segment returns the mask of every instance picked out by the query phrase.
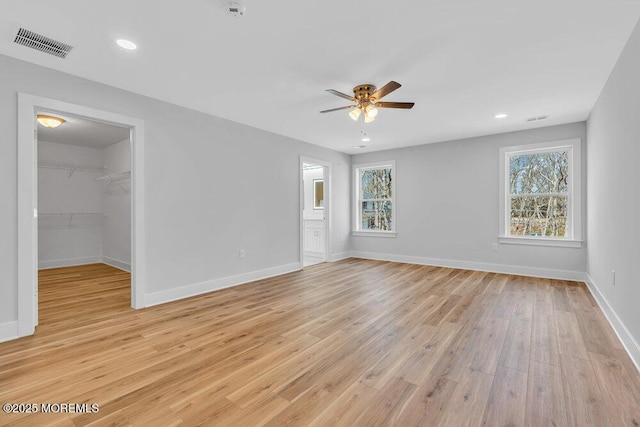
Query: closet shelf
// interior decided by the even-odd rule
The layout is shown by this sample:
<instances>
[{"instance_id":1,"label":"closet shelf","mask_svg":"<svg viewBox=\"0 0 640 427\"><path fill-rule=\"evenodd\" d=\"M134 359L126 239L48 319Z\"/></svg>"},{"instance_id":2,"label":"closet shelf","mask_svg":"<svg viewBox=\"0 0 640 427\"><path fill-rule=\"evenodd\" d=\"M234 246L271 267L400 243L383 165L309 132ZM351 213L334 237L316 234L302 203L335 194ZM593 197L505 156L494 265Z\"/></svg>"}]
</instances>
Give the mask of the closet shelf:
<instances>
[{"instance_id":1,"label":"closet shelf","mask_svg":"<svg viewBox=\"0 0 640 427\"><path fill-rule=\"evenodd\" d=\"M39 226L47 228L62 228L85 227L91 227L101 225L107 215L103 213L85 212L57 212L55 213L45 212L38 213Z\"/></svg>"},{"instance_id":2,"label":"closet shelf","mask_svg":"<svg viewBox=\"0 0 640 427\"><path fill-rule=\"evenodd\" d=\"M57 162L47 162L43 161L38 163L38 167L43 168L69 170L69 177L71 177L76 171L80 171L92 173L103 173L107 169L103 166L90 165L77 163Z\"/></svg>"},{"instance_id":3,"label":"closet shelf","mask_svg":"<svg viewBox=\"0 0 640 427\"><path fill-rule=\"evenodd\" d=\"M105 181L109 182L127 179L131 177L131 171L125 171L124 172L109 174L110 175L101 176L94 179L97 181Z\"/></svg>"}]
</instances>

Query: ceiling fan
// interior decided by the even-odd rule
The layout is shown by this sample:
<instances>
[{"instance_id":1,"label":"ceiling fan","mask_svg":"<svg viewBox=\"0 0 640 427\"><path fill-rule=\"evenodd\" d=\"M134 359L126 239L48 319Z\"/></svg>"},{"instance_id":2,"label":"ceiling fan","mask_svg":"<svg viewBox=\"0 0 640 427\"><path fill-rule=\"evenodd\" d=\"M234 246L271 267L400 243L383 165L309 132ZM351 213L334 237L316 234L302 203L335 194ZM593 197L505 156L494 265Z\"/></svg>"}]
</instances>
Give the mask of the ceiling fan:
<instances>
[{"instance_id":1,"label":"ceiling fan","mask_svg":"<svg viewBox=\"0 0 640 427\"><path fill-rule=\"evenodd\" d=\"M369 123L375 120L378 113L378 108L391 108L410 109L414 106L414 102L380 102L380 99L402 86L398 82L391 81L378 90L374 84L361 84L353 88L354 97L332 89L327 89L326 91L340 97L347 99L357 104L353 105L331 109L320 111L320 113L324 113L347 109L351 110L349 116L356 122L362 114L365 123Z\"/></svg>"}]
</instances>

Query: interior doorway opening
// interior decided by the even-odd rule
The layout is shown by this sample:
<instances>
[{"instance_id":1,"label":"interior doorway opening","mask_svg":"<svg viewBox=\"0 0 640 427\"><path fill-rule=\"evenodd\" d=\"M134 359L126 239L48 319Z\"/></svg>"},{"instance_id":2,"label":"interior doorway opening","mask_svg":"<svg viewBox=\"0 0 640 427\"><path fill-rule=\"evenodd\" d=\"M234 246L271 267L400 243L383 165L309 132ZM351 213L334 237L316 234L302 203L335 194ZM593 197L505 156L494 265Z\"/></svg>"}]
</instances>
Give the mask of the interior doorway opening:
<instances>
[{"instance_id":1,"label":"interior doorway opening","mask_svg":"<svg viewBox=\"0 0 640 427\"><path fill-rule=\"evenodd\" d=\"M86 312L89 318L99 316L101 310L115 306L130 307L131 237L131 145L129 128L107 124L66 114L55 113L55 117L63 120L62 124L54 128L43 125L39 120L43 115L36 111L38 117L37 138L38 274L38 305L39 319L46 323L64 325L59 319L78 319ZM88 314L81 301L99 301ZM77 302L76 294L84 295Z\"/></svg>"},{"instance_id":2,"label":"interior doorway opening","mask_svg":"<svg viewBox=\"0 0 640 427\"><path fill-rule=\"evenodd\" d=\"M315 159L301 159L301 166L301 231L302 241L301 262L303 268L328 261L329 256L329 237L330 201L330 164Z\"/></svg>"}]
</instances>

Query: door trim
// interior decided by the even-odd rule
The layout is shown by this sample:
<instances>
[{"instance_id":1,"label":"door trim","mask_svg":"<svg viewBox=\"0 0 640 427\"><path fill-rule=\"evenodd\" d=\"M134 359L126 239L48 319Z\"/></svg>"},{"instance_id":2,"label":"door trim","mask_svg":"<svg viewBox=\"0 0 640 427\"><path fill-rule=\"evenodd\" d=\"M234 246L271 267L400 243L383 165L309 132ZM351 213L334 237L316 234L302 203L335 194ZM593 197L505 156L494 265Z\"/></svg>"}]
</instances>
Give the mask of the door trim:
<instances>
[{"instance_id":1,"label":"door trim","mask_svg":"<svg viewBox=\"0 0 640 427\"><path fill-rule=\"evenodd\" d=\"M34 334L37 321L36 291L38 266L37 227L37 148L35 139L37 128L35 117L38 112L46 112L66 114L123 127L130 128L130 146L132 157L132 193L131 214L132 238L131 305L136 309L144 307L146 268L145 259L144 196L144 121L136 118L24 93L18 93L17 183L18 197L17 204L18 226L17 245L18 337Z\"/></svg>"}]
</instances>

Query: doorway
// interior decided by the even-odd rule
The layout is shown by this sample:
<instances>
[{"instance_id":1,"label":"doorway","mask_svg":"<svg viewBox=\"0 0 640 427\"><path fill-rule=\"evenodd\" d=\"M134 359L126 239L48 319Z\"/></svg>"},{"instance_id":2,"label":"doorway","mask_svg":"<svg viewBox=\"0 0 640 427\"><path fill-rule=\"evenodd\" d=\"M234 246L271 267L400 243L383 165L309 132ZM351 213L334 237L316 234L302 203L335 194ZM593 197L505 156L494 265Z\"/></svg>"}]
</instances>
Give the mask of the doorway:
<instances>
[{"instance_id":1,"label":"doorway","mask_svg":"<svg viewBox=\"0 0 640 427\"><path fill-rule=\"evenodd\" d=\"M130 252L131 288L131 307L136 308L144 308L144 225L143 221L144 207L143 189L144 183L143 155L144 139L144 124L141 120L121 115L55 100L19 93L18 98L18 336L25 336L33 334L38 323L38 270L39 264L38 225L39 219L38 166L38 125L36 119L38 113L61 117L119 128L129 138L121 144L120 150L128 150L130 171L120 171L129 178L128 191L130 199L128 221L130 232L129 245L124 244ZM42 221L52 226L63 224L90 227L104 220L104 212L76 212L82 210L75 207L66 212L43 212ZM48 166L68 168L68 178L79 172L79 162L50 162ZM108 186L116 174L103 174L94 178L102 178L102 185ZM117 259L113 258L115 266L122 269L124 265L117 265Z\"/></svg>"},{"instance_id":2,"label":"doorway","mask_svg":"<svg viewBox=\"0 0 640 427\"><path fill-rule=\"evenodd\" d=\"M62 307L77 307L63 315L77 320L80 313L87 310L81 303L97 299L101 301L87 317L88 322L114 303L124 309L130 305L130 282L127 278L131 270L131 167L130 129L58 113L52 119L50 114L38 116L37 136L38 194L38 312L43 314L42 323L50 323L61 315ZM48 127L39 122L43 116L45 124L59 124L54 127ZM118 284L117 288L112 286L111 279ZM75 304L71 300L80 295Z\"/></svg>"},{"instance_id":3,"label":"doorway","mask_svg":"<svg viewBox=\"0 0 640 427\"><path fill-rule=\"evenodd\" d=\"M308 158L301 158L301 263L303 268L328 261L329 256L330 204L330 163Z\"/></svg>"}]
</instances>

